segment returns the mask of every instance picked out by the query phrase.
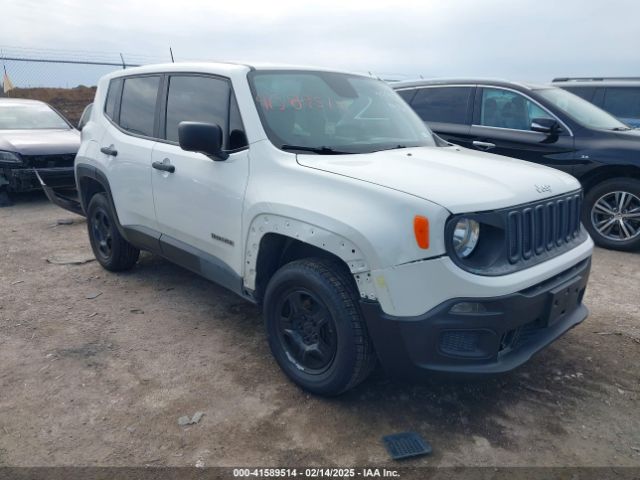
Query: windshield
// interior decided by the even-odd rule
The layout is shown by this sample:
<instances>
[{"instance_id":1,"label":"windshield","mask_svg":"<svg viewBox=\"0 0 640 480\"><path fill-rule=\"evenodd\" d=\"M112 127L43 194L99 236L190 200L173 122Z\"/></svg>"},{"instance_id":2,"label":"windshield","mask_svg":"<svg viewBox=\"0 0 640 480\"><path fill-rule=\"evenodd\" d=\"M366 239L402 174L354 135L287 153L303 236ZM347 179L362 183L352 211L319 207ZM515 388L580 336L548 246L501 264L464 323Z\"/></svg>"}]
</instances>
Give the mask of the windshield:
<instances>
[{"instance_id":1,"label":"windshield","mask_svg":"<svg viewBox=\"0 0 640 480\"><path fill-rule=\"evenodd\" d=\"M46 104L34 103L25 104L19 103L4 103L0 102L0 130L27 129L69 129L70 127L66 121Z\"/></svg>"},{"instance_id":2,"label":"windshield","mask_svg":"<svg viewBox=\"0 0 640 480\"><path fill-rule=\"evenodd\" d=\"M559 88L549 88L536 91L539 95L554 105L578 123L588 128L611 130L627 130L630 128L608 113L585 100L569 92Z\"/></svg>"},{"instance_id":3,"label":"windshield","mask_svg":"<svg viewBox=\"0 0 640 480\"><path fill-rule=\"evenodd\" d=\"M365 153L396 148L420 146L434 146L435 142L431 132L413 111L387 84L375 79L353 75L329 72L301 71L258 71L249 73L249 80L262 123L271 142L279 148L321 154L352 153Z\"/></svg>"}]
</instances>

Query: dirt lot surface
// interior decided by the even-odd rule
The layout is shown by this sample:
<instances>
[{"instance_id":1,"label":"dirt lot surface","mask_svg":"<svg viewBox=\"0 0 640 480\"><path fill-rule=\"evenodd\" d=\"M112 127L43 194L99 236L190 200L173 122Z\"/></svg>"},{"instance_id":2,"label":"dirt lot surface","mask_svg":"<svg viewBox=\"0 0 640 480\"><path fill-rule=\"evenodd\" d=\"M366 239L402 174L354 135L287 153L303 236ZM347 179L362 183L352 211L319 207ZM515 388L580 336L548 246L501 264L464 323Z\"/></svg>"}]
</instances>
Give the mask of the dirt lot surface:
<instances>
[{"instance_id":1,"label":"dirt lot surface","mask_svg":"<svg viewBox=\"0 0 640 480\"><path fill-rule=\"evenodd\" d=\"M114 274L104 271L95 261L72 266L47 262L91 256L84 220L48 204L42 195L20 197L14 207L0 209L0 465L202 465L211 466L360 465L393 465L381 443L381 436L407 430L417 431L433 444L433 456L408 461L402 465L565 466L640 466L640 255L596 250L586 302L591 310L590 318L516 372L495 379L472 383L435 380L418 384L401 384L388 380L381 371L348 395L328 400L307 395L286 380L269 354L259 310L217 286L148 253L130 273ZM178 417L205 412L196 425L179 426ZM57 219L73 220L72 224L57 225Z\"/></svg>"}]
</instances>

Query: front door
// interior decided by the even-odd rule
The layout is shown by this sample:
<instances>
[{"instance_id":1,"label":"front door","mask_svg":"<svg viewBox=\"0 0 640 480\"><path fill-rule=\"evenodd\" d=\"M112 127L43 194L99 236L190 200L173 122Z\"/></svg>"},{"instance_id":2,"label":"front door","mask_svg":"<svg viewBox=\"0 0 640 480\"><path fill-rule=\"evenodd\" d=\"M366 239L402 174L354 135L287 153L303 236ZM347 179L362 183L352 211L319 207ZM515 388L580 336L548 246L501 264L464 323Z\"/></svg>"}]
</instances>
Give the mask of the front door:
<instances>
[{"instance_id":1,"label":"front door","mask_svg":"<svg viewBox=\"0 0 640 480\"><path fill-rule=\"evenodd\" d=\"M241 224L244 195L249 173L249 154L242 125L229 80L217 77L197 75L177 74L168 76L165 113L161 122L161 139L155 145L152 155L152 183L157 219L161 235L161 247L165 256L231 288L227 281L230 277L241 272ZM224 146L231 153L225 161L215 160L203 154L181 150L178 141L178 124L183 121L196 121L216 124L222 127L225 139ZM172 172L165 169L157 169L158 165L173 166Z\"/></svg>"},{"instance_id":2,"label":"front door","mask_svg":"<svg viewBox=\"0 0 640 480\"><path fill-rule=\"evenodd\" d=\"M538 118L549 118L557 120L552 114L529 98L516 91L501 88L486 87L477 89L473 121L471 128L472 148L496 154L512 157L553 167L571 173L574 165L574 138L566 126L560 124L562 130L557 134L549 135L531 130L532 120Z\"/></svg>"}]
</instances>

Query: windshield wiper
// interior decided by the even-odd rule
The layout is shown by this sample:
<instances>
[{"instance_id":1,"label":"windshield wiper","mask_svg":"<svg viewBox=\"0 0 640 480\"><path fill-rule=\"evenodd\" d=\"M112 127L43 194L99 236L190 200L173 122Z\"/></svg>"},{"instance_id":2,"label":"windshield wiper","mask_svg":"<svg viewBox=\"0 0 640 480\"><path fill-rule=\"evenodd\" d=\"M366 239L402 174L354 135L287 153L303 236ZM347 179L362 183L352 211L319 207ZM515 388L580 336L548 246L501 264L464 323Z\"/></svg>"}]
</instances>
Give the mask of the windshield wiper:
<instances>
[{"instance_id":1,"label":"windshield wiper","mask_svg":"<svg viewBox=\"0 0 640 480\"><path fill-rule=\"evenodd\" d=\"M615 127L611 130L614 131L627 131L632 129L629 127Z\"/></svg>"},{"instance_id":2,"label":"windshield wiper","mask_svg":"<svg viewBox=\"0 0 640 480\"><path fill-rule=\"evenodd\" d=\"M280 148L283 150L293 150L313 152L314 153L324 155L333 155L350 154L353 152L338 151L326 146L316 147L301 146L284 144Z\"/></svg>"},{"instance_id":3,"label":"windshield wiper","mask_svg":"<svg viewBox=\"0 0 640 480\"><path fill-rule=\"evenodd\" d=\"M405 145L403 145L399 144L399 145L394 146L387 149L384 150L390 150L401 149L410 148Z\"/></svg>"}]
</instances>

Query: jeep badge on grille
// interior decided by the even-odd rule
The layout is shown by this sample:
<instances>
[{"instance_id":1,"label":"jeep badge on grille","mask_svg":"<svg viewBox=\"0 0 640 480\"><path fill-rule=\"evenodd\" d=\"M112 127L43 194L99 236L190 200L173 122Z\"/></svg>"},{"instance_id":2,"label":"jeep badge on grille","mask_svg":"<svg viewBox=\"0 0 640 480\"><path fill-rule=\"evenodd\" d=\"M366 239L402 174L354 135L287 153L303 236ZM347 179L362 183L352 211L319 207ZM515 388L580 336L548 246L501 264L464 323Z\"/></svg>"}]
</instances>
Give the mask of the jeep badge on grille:
<instances>
[{"instance_id":1,"label":"jeep badge on grille","mask_svg":"<svg viewBox=\"0 0 640 480\"><path fill-rule=\"evenodd\" d=\"M547 185L536 185L538 184L534 185L538 193L543 193L547 192L551 193L552 192L551 185L545 184Z\"/></svg>"}]
</instances>

